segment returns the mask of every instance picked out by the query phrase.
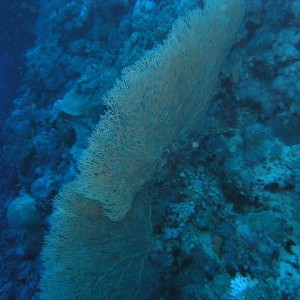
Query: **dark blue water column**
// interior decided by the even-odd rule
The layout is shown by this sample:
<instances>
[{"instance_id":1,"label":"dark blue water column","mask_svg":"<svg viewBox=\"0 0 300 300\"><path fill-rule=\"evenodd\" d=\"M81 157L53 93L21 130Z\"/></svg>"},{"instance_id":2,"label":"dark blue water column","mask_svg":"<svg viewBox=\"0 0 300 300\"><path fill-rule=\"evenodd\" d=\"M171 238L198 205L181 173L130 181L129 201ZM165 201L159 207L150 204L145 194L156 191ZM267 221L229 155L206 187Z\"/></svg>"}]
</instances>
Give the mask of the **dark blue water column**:
<instances>
[{"instance_id":1,"label":"dark blue water column","mask_svg":"<svg viewBox=\"0 0 300 300\"><path fill-rule=\"evenodd\" d=\"M39 6L37 0L24 1L12 0L0 0L0 81L0 126L2 127L3 124L12 107L13 100L18 96L25 63L24 58L24 52L33 46L35 37L34 26Z\"/></svg>"}]
</instances>

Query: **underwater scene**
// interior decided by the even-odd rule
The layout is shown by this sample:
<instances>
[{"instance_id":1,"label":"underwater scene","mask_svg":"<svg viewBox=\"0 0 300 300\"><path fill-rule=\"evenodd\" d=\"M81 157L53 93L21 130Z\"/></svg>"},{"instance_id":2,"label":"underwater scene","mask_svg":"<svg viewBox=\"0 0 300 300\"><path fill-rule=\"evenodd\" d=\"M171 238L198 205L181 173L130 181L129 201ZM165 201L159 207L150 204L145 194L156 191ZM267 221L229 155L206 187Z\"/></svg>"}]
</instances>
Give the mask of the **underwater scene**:
<instances>
[{"instance_id":1,"label":"underwater scene","mask_svg":"<svg viewBox=\"0 0 300 300\"><path fill-rule=\"evenodd\" d=\"M0 197L1 227L0 252L0 300L284 300L300 300L300 0L23 0L0 0Z\"/></svg>"}]
</instances>

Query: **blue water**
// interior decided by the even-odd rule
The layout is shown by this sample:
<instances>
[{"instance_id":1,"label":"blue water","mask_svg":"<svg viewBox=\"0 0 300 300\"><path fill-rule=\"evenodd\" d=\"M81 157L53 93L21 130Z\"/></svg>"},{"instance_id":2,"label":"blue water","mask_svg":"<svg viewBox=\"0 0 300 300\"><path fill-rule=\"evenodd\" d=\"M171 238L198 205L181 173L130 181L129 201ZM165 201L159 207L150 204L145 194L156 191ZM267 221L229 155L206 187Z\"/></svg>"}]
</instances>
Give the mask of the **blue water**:
<instances>
[{"instance_id":1,"label":"blue water","mask_svg":"<svg viewBox=\"0 0 300 300\"><path fill-rule=\"evenodd\" d=\"M0 68L1 72L0 77L0 93L1 97L0 110L0 122L1 128L4 126L6 118L8 117L13 107L13 102L15 98L19 96L21 87L21 82L25 66L24 52L29 48L33 46L35 37L34 32L34 27L36 15L36 8L33 6L38 6L38 2L32 1L20 5L19 1L5 1L1 0L0 5L1 5L0 22L1 31L0 42Z\"/></svg>"},{"instance_id":2,"label":"blue water","mask_svg":"<svg viewBox=\"0 0 300 300\"><path fill-rule=\"evenodd\" d=\"M202 68L185 70L186 59L181 65L176 55L149 71L150 62L143 65L143 73L125 71L149 51L164 43L177 19L182 18L194 10L205 9L212 3L216 3L203 45L216 45L220 28L213 31L218 9L234 18L230 7L239 5L243 0L110 0L104 1L90 0L14 1L0 0L0 231L0 300L69 299L184 299L249 299L300 300L300 14L300 0L246 0L243 19L234 37L228 54L205 48L195 53L191 60L205 58ZM209 102L187 131L164 144L180 122L189 124L203 100L197 92L213 75L217 76ZM110 193L107 201L118 198L121 204L131 196L130 205L124 218L116 219L102 199L107 189ZM95 125L103 123L111 108L122 117L105 122L114 129L107 134L95 135ZM111 90L127 72L132 75L118 94L116 107L104 101L116 90ZM181 39L178 46L182 54L197 37ZM223 55L227 55L221 66L209 67ZM147 79L142 86L138 84L145 73ZM189 103L193 103L188 115L184 115ZM160 103L171 95L165 106ZM155 111L156 106L168 109ZM93 159L88 155L95 150ZM140 86L131 96L135 86ZM88 138L94 132L90 144Z\"/></svg>"}]
</instances>

